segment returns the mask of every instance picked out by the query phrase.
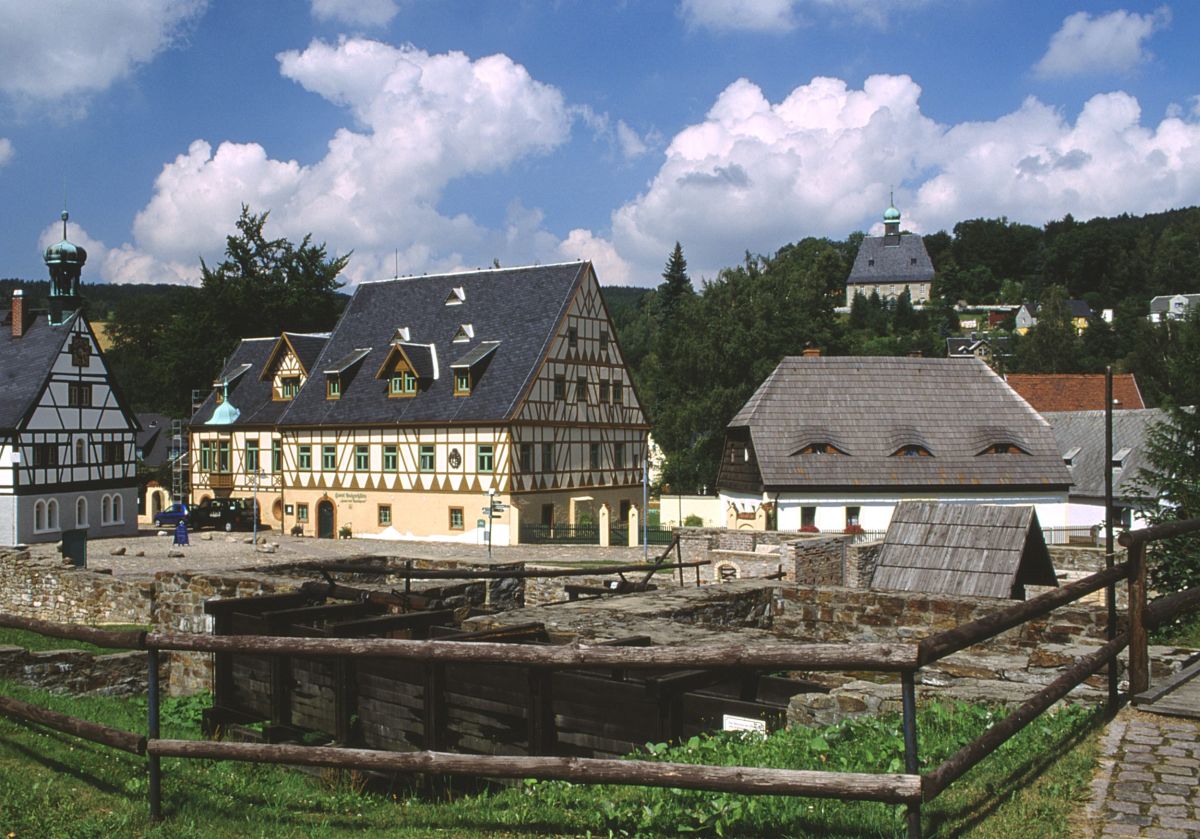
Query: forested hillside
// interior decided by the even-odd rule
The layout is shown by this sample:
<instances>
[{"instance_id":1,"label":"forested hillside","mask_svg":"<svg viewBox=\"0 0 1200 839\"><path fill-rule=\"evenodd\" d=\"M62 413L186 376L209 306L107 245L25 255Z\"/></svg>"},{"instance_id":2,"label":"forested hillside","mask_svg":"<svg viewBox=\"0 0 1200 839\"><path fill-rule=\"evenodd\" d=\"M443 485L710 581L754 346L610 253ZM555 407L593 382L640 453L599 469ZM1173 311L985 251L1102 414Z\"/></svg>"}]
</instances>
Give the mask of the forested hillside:
<instances>
[{"instance_id":1,"label":"forested hillside","mask_svg":"<svg viewBox=\"0 0 1200 839\"><path fill-rule=\"evenodd\" d=\"M1026 337L1012 335L1011 354L997 364L1012 371L1099 372L1108 364L1136 374L1149 405L1200 403L1199 367L1200 327L1196 322L1152 325L1145 318L1152 295L1200 292L1200 207L1138 217L1123 216L1078 222L1068 216L1039 228L1002 219L974 219L924 238L937 272L931 305L917 312L905 295L893 303L859 297L848 315L833 311L845 302L845 283L863 234L854 232L843 241L807 238L767 255L748 254L712 279L693 284L686 271L686 243L668 254L661 284L651 289L606 287L603 292L657 441L669 455L664 480L681 491L712 490L725 424L782 357L812 345L832 355L945 355L945 337L961 333L954 304L1042 304L1041 321ZM239 338L332 328L346 300L335 279L345 261L327 258L322 246L262 238L263 216L245 210L221 266L204 267L201 287L87 284L82 292L90 319L108 321L115 344L108 358L134 408L187 416L192 388L208 388ZM1114 310L1112 324L1095 317L1081 336L1070 325L1065 303L1070 298L1086 300L1095 312ZM22 286L34 307L44 304L48 283L0 279L0 295Z\"/></svg>"}]
</instances>

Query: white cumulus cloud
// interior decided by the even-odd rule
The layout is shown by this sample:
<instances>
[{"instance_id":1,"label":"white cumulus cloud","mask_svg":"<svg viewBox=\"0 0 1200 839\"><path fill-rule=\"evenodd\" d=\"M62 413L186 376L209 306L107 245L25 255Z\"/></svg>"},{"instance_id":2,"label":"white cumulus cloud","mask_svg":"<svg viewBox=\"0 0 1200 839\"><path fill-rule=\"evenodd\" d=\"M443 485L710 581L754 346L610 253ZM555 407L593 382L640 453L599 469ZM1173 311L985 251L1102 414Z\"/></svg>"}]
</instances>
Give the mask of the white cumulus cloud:
<instances>
[{"instance_id":1,"label":"white cumulus cloud","mask_svg":"<svg viewBox=\"0 0 1200 839\"><path fill-rule=\"evenodd\" d=\"M89 4L66 0L0 0L0 91L13 97L29 99L53 99L102 91L171 45L186 26L204 10L207 0L106 0Z\"/></svg>"},{"instance_id":2,"label":"white cumulus cloud","mask_svg":"<svg viewBox=\"0 0 1200 839\"><path fill-rule=\"evenodd\" d=\"M218 260L243 203L257 211L270 210L273 233L296 239L310 232L337 253L356 252L347 273L352 282L395 272L398 252L401 273L489 264L493 256L509 263L523 251L529 260L553 253L557 244L538 237L525 221L504 231L487 231L466 214L445 215L436 206L448 182L458 178L500 170L527 156L547 153L568 139L572 117L558 89L532 79L525 68L501 54L472 59L460 52L433 55L411 46L397 47L356 37L333 44L315 41L303 50L279 54L282 75L347 110L353 124L335 131L322 158L312 163L272 159L266 148L254 143L194 141L186 152L164 166L155 182L153 196L134 221L134 243L122 248L123 260L108 263L112 281L155 281L135 274L148 264L136 257L149 256L161 265L192 265L192 276L198 275L198 256ZM526 234L519 247L511 237Z\"/></svg>"},{"instance_id":3,"label":"white cumulus cloud","mask_svg":"<svg viewBox=\"0 0 1200 839\"><path fill-rule=\"evenodd\" d=\"M396 0L311 0L312 15L320 20L334 21L351 25L374 27L386 26L398 13L399 6Z\"/></svg>"},{"instance_id":4,"label":"white cumulus cloud","mask_svg":"<svg viewBox=\"0 0 1200 839\"><path fill-rule=\"evenodd\" d=\"M851 230L876 227L892 186L907 230L932 233L966 218L1003 216L1038 225L1071 212L1076 217L1152 212L1200 202L1200 114L1177 108L1156 125L1144 123L1137 99L1122 92L1093 96L1074 120L1031 96L1014 112L986 121L941 126L920 111L920 87L908 76L872 76L857 90L834 78L816 78L772 104L752 81L738 80L721 93L703 121L683 129L670 140L660 168L645 191L613 212L610 231L573 230L563 252L612 251L634 283L653 284L676 239L682 243L694 277L713 276L720 267L737 263L745 249L763 254L810 234L844 238Z\"/></svg>"},{"instance_id":5,"label":"white cumulus cloud","mask_svg":"<svg viewBox=\"0 0 1200 839\"><path fill-rule=\"evenodd\" d=\"M1065 18L1061 27L1052 37L1046 53L1034 67L1035 75L1046 78L1129 72L1151 58L1144 44L1154 32L1169 25L1171 18L1170 8L1164 6L1153 12L1143 15L1120 10L1096 16L1080 11Z\"/></svg>"}]
</instances>

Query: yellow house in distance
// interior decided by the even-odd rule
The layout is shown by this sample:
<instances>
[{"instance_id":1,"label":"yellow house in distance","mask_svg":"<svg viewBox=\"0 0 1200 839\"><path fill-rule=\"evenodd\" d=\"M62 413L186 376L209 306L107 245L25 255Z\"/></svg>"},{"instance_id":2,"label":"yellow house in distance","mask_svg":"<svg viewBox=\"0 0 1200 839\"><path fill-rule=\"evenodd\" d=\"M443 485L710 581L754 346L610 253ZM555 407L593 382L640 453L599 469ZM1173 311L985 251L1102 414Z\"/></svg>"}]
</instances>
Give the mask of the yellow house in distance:
<instances>
[{"instance_id":1,"label":"yellow house in distance","mask_svg":"<svg viewBox=\"0 0 1200 839\"><path fill-rule=\"evenodd\" d=\"M493 498L509 507L493 524L494 544L516 543L521 525L572 525L586 515L624 522L641 500L641 479L648 427L623 359L590 262L395 279L360 284L332 334L286 334L242 341L190 424L191 498L259 495L264 521L283 530L328 537L347 531L363 536L479 542L485 525L482 509Z\"/></svg>"}]
</instances>

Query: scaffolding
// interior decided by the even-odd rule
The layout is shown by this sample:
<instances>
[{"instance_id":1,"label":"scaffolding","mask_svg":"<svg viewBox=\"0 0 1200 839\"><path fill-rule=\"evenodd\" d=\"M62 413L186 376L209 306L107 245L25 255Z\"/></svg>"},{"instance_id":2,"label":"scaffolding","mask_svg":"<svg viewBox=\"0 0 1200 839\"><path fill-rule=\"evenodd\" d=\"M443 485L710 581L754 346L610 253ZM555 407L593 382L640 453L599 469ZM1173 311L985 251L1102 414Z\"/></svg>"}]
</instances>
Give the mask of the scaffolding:
<instances>
[{"instance_id":1,"label":"scaffolding","mask_svg":"<svg viewBox=\"0 0 1200 839\"><path fill-rule=\"evenodd\" d=\"M177 418L172 420L171 435L169 457L172 473L172 503L184 503L188 500L189 490L189 451L188 442L183 420Z\"/></svg>"}]
</instances>

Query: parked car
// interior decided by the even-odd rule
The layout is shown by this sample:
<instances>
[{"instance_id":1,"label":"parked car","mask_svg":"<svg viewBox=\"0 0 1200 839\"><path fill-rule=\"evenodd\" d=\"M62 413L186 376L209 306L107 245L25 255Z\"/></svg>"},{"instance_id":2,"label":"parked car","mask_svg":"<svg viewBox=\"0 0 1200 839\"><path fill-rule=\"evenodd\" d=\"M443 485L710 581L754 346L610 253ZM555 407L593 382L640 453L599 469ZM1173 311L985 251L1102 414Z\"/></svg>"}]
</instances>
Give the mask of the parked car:
<instances>
[{"instance_id":1,"label":"parked car","mask_svg":"<svg viewBox=\"0 0 1200 839\"><path fill-rule=\"evenodd\" d=\"M155 514L153 518L154 524L161 527L176 527L180 521L189 519L190 506L184 503L170 505L172 506Z\"/></svg>"},{"instance_id":2,"label":"parked car","mask_svg":"<svg viewBox=\"0 0 1200 839\"><path fill-rule=\"evenodd\" d=\"M188 518L189 529L197 530L209 527L231 531L239 529L251 529L257 516L253 499L233 498L217 498L207 500L191 508Z\"/></svg>"}]
</instances>

